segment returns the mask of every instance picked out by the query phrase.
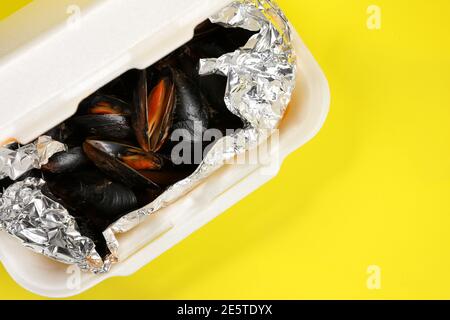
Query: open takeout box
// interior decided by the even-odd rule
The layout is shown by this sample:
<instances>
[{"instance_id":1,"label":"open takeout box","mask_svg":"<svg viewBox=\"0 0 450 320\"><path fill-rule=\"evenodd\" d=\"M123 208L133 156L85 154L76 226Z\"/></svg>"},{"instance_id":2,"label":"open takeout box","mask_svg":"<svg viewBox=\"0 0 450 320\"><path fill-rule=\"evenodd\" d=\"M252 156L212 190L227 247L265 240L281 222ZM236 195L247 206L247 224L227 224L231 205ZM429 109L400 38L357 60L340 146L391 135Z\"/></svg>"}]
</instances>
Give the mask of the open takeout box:
<instances>
[{"instance_id":1,"label":"open takeout box","mask_svg":"<svg viewBox=\"0 0 450 320\"><path fill-rule=\"evenodd\" d=\"M66 1L37 0L0 23L0 81L3 85L0 91L0 141L5 142L15 139L22 143L27 143L72 115L83 98L126 71L133 68L145 68L191 39L196 26L232 1L225 0L193 1L171 0L162 2L151 0L128 0ZM6 233L0 232L0 260L13 278L24 288L41 295L55 297L71 296L89 289L107 278L132 274L276 175L277 170L285 157L314 137L324 123L329 107L329 90L325 77L311 54L294 30L293 35L294 46L298 57L297 85L287 112L280 126L279 143L266 157L271 160L264 164L226 165L205 180L187 195L148 218L136 228L120 236L121 246L120 261L108 274L98 275L83 273L76 285L70 285L70 275L74 272L64 265L34 253L23 247Z\"/></svg>"}]
</instances>

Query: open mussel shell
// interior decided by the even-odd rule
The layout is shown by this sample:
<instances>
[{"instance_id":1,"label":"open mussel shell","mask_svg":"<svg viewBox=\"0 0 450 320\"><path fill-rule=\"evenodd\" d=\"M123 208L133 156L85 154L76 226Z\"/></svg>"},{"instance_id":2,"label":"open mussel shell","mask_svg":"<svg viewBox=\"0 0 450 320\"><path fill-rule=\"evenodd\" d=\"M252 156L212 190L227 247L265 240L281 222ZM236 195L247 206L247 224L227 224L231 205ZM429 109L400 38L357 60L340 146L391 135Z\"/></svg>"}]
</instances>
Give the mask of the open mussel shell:
<instances>
[{"instance_id":1,"label":"open mussel shell","mask_svg":"<svg viewBox=\"0 0 450 320\"><path fill-rule=\"evenodd\" d=\"M149 78L153 73L154 69L147 71L141 71L134 99L135 107L135 111L133 115L133 126L137 141L143 150L155 152L159 151L167 139L172 121L172 117L175 100L175 86L170 76L168 75L161 76L151 89L152 84Z\"/></svg>"},{"instance_id":2,"label":"open mussel shell","mask_svg":"<svg viewBox=\"0 0 450 320\"><path fill-rule=\"evenodd\" d=\"M87 140L83 145L83 149L88 158L103 172L112 178L130 187L135 187L139 186L156 189L160 187L154 182L142 175L138 170L158 170L162 168L164 164L163 158L156 154L150 152L146 152L142 150L131 146L109 141Z\"/></svg>"},{"instance_id":3,"label":"open mussel shell","mask_svg":"<svg viewBox=\"0 0 450 320\"><path fill-rule=\"evenodd\" d=\"M131 115L131 109L130 105L126 102L114 96L110 95L98 94L94 94L83 101L80 105L78 112L78 114L83 114L108 115Z\"/></svg>"},{"instance_id":4,"label":"open mussel shell","mask_svg":"<svg viewBox=\"0 0 450 320\"><path fill-rule=\"evenodd\" d=\"M169 136L176 130L175 135L182 138L185 143L201 143L204 131L208 129L210 121L209 116L211 107L201 92L195 77L190 77L179 68L167 65L168 61L174 62L170 60L158 65L159 69L152 68L147 71L142 71L135 94L135 105L136 111L133 116L133 125L138 143L146 151L160 151L169 140Z\"/></svg>"},{"instance_id":5,"label":"open mussel shell","mask_svg":"<svg viewBox=\"0 0 450 320\"><path fill-rule=\"evenodd\" d=\"M89 164L89 159L85 155L81 147L75 147L70 149L66 152L61 152L54 155L49 159L48 163L42 166L41 168L44 172L48 172L56 174L63 173L67 173L79 170Z\"/></svg>"}]
</instances>

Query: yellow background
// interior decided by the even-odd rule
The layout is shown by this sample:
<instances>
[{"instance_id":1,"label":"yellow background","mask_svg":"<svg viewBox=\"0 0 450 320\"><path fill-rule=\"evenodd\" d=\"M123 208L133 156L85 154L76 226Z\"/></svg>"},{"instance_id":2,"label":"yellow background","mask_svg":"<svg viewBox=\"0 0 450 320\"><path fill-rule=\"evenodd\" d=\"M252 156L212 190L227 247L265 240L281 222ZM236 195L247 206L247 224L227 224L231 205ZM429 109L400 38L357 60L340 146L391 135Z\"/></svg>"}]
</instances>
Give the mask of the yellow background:
<instances>
[{"instance_id":1,"label":"yellow background","mask_svg":"<svg viewBox=\"0 0 450 320\"><path fill-rule=\"evenodd\" d=\"M314 140L288 158L278 177L131 277L111 279L76 298L140 298L165 299L254 298L258 299L349 298L450 298L450 19L450 0L419 1L405 0L279 0L280 4L326 73L332 92L331 112L324 128ZM18 286L0 266L0 298L37 298ZM382 29L377 31L368 30L366 9L371 3L380 6L382 13ZM381 290L369 290L366 285L368 265L378 265L381 269ZM29 1L1 0L1 16L5 16Z\"/></svg>"}]
</instances>

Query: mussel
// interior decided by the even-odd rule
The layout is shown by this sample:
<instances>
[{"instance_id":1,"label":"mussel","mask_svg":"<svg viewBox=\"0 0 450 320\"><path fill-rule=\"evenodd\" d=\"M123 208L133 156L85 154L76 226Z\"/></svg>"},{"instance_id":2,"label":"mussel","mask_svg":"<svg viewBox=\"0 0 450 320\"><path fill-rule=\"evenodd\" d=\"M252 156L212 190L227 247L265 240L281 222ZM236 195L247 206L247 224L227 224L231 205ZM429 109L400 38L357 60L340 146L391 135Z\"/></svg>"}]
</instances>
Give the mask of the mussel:
<instances>
[{"instance_id":1,"label":"mussel","mask_svg":"<svg viewBox=\"0 0 450 320\"><path fill-rule=\"evenodd\" d=\"M138 203L136 195L131 189L124 185L111 180L94 171L86 171L79 174L74 173L57 175L47 178L47 184L51 193L59 199L70 208L74 209L78 214L89 214L100 215L102 219L110 220L115 219L118 215L137 209Z\"/></svg>"},{"instance_id":2,"label":"mussel","mask_svg":"<svg viewBox=\"0 0 450 320\"><path fill-rule=\"evenodd\" d=\"M188 132L192 142L202 142L203 134L209 127L209 120L208 111L211 107L201 93L198 86L183 72L173 67L172 72L176 88L176 104L174 112L174 118L172 128L172 130L182 129Z\"/></svg>"},{"instance_id":3,"label":"mussel","mask_svg":"<svg viewBox=\"0 0 450 320\"><path fill-rule=\"evenodd\" d=\"M52 156L49 160L49 162L41 167L42 170L48 172L56 174L61 173L66 173L76 171L84 167L88 166L89 162L83 151L81 147L75 147L70 149L66 152L58 153Z\"/></svg>"},{"instance_id":4,"label":"mussel","mask_svg":"<svg viewBox=\"0 0 450 320\"><path fill-rule=\"evenodd\" d=\"M131 124L131 108L129 104L113 96L99 95L95 95L82 102L76 115L67 121L66 125L70 127L72 132L76 132L79 137L85 138L89 137L125 141L133 140L134 136Z\"/></svg>"},{"instance_id":5,"label":"mussel","mask_svg":"<svg viewBox=\"0 0 450 320\"><path fill-rule=\"evenodd\" d=\"M175 67L189 77L191 83L196 86L198 93L206 107L205 109L208 114L208 127L218 129L225 135L227 129L231 129L235 130L243 127L244 125L241 119L237 116L231 113L226 106L224 96L227 84L227 80L224 76L214 75L200 76L198 73L198 61L203 58L217 58L226 53L231 52L245 45L250 37L256 33L238 28L229 29L213 24L208 21L198 26L195 33L194 39L187 44L176 51L165 60L173 67Z\"/></svg>"},{"instance_id":6,"label":"mussel","mask_svg":"<svg viewBox=\"0 0 450 320\"><path fill-rule=\"evenodd\" d=\"M122 100L114 96L110 95L99 94L95 94L82 102L77 112L82 114L101 115L105 115L109 114L120 115L131 115L131 108L129 104Z\"/></svg>"},{"instance_id":7,"label":"mussel","mask_svg":"<svg viewBox=\"0 0 450 320\"><path fill-rule=\"evenodd\" d=\"M142 70L139 80L135 95L135 111L133 119L133 126L136 136L138 142L144 151L150 151L155 152L159 151L167 139L172 121L175 101L175 86L172 80L169 76L163 76L149 92L149 86L148 73Z\"/></svg>"},{"instance_id":8,"label":"mussel","mask_svg":"<svg viewBox=\"0 0 450 320\"><path fill-rule=\"evenodd\" d=\"M46 178L47 183L43 191L46 196L62 204L75 218L80 231L82 235L88 237L95 242L97 252L103 256L109 253L102 233L110 224L126 213L134 210L142 206L142 199L131 189L121 184L108 179L98 172L90 170L75 173L52 175L47 175Z\"/></svg>"}]
</instances>

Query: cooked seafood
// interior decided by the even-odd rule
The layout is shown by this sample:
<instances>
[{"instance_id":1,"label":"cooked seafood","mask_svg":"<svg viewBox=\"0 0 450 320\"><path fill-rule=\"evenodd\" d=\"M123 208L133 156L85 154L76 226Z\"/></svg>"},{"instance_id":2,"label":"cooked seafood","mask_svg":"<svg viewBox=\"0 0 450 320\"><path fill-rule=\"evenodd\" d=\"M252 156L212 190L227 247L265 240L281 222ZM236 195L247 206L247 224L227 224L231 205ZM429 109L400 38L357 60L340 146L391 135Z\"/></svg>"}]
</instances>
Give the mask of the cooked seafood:
<instances>
[{"instance_id":1,"label":"cooked seafood","mask_svg":"<svg viewBox=\"0 0 450 320\"><path fill-rule=\"evenodd\" d=\"M75 147L70 149L66 152L56 154L51 158L47 164L41 167L42 170L53 173L67 173L79 170L79 169L88 165L89 161L85 155L81 147Z\"/></svg>"},{"instance_id":2,"label":"cooked seafood","mask_svg":"<svg viewBox=\"0 0 450 320\"><path fill-rule=\"evenodd\" d=\"M213 128L225 133L226 129L236 129L244 126L241 120L226 108L223 97L227 83L225 77L215 76L199 77L197 69L199 58L216 57L244 45L252 33L244 30L225 29L207 22L197 28L194 38L188 43L145 70L131 70L98 90L81 102L75 115L46 133L54 139L67 144L68 151L55 154L40 170L35 170L27 174L43 177L47 183L44 194L62 204L76 219L82 233L93 239L102 255L108 253L101 233L111 224L122 216L153 201L168 187L192 174L203 157L203 152L210 142L203 139L204 131ZM181 142L171 138L180 130L183 144L196 147L188 149L190 163L175 161L171 152L174 146ZM0 188L8 186L11 182L6 179L0 182ZM200 149L200 160L190 154Z\"/></svg>"},{"instance_id":3,"label":"cooked seafood","mask_svg":"<svg viewBox=\"0 0 450 320\"><path fill-rule=\"evenodd\" d=\"M144 151L158 152L168 137L171 124L172 124L173 112L175 101L175 86L172 80L169 76L163 76L149 93L149 73L145 71L141 71L139 80L135 95L135 109L133 125L137 140Z\"/></svg>"}]
</instances>

